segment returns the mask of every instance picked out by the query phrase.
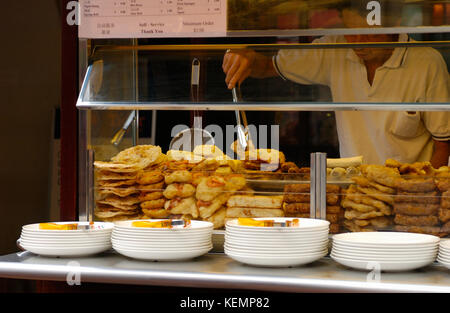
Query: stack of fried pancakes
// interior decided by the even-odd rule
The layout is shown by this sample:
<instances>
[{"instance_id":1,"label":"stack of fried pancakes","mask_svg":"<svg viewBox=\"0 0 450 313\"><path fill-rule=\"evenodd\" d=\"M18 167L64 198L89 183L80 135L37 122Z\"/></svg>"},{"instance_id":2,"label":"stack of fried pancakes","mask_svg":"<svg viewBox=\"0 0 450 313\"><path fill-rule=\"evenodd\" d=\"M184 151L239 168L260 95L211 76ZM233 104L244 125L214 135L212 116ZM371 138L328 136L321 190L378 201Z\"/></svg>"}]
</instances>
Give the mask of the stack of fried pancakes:
<instances>
[{"instance_id":1,"label":"stack of fried pancakes","mask_svg":"<svg viewBox=\"0 0 450 313\"><path fill-rule=\"evenodd\" d=\"M286 217L291 217L310 218L310 184L304 184L288 184L284 186L283 208ZM328 184L326 192L326 218L330 223L330 233L338 233L340 229L340 221L343 212L339 204L341 191L339 186Z\"/></svg>"},{"instance_id":2,"label":"stack of fried pancakes","mask_svg":"<svg viewBox=\"0 0 450 313\"><path fill-rule=\"evenodd\" d=\"M145 169L157 166L163 162L164 156L161 152L160 147L148 145L141 145L124 150L107 162L101 161L94 162L95 169L96 191L96 207L94 213L96 217L104 221L112 221L141 218L142 213L139 206L139 187L137 181L139 174Z\"/></svg>"},{"instance_id":3,"label":"stack of fried pancakes","mask_svg":"<svg viewBox=\"0 0 450 313\"><path fill-rule=\"evenodd\" d=\"M392 225L392 206L394 202L395 186L396 179L400 177L400 173L395 169L380 165L361 165L361 175L352 177L355 184L349 186L341 203L345 210L345 219L344 224L347 229L358 232L363 231L373 231L381 229L386 229Z\"/></svg>"}]
</instances>

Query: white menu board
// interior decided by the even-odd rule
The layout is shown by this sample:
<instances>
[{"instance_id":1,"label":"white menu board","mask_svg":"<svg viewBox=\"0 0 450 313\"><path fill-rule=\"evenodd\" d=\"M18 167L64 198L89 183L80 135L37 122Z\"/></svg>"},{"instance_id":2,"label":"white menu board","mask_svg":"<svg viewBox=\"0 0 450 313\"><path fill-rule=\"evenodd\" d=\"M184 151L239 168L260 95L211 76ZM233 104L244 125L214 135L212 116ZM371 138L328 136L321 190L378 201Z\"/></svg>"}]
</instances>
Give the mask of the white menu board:
<instances>
[{"instance_id":1,"label":"white menu board","mask_svg":"<svg viewBox=\"0 0 450 313\"><path fill-rule=\"evenodd\" d=\"M222 36L226 35L227 13L227 0L79 0L79 38L141 38L164 37L203 37Z\"/></svg>"}]
</instances>

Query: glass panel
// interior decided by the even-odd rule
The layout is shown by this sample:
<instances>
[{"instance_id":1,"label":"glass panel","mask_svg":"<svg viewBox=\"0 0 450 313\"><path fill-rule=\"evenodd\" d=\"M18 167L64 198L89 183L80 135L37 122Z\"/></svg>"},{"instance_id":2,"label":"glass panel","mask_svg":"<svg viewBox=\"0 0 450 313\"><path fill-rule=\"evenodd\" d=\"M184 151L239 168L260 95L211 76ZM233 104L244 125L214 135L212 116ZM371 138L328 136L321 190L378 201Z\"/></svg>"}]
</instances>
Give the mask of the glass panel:
<instances>
[{"instance_id":1,"label":"glass panel","mask_svg":"<svg viewBox=\"0 0 450 313\"><path fill-rule=\"evenodd\" d=\"M349 27L343 18L343 12L350 11L357 13L367 21L366 25L376 25L388 28L403 26L438 26L449 25L450 17L450 5L444 1L419 1L385 0L376 1L358 0L354 1L346 0L292 0L288 1L272 0L257 1L253 0L228 0L228 30L236 32L250 30L296 30L331 29L340 29ZM350 25L355 28L365 26Z\"/></svg>"},{"instance_id":2,"label":"glass panel","mask_svg":"<svg viewBox=\"0 0 450 313\"><path fill-rule=\"evenodd\" d=\"M205 106L209 109L220 109L233 103L231 86L226 83L234 83L241 79L240 91L242 96L238 103L256 110L262 105L281 110L298 105L315 104L318 110L323 106L331 104L338 110L352 104L362 107L366 104L377 110L376 104L447 104L449 100L448 66L450 41L432 41L431 35L421 36L427 41L416 41L406 34L396 35L371 35L326 36L316 39L311 43L295 43L283 44L275 39L273 44L154 45L141 45L135 50L130 47L99 47L94 57L83 91L80 105L144 104L159 106L170 103L173 109L200 106ZM198 85L192 85L193 60L200 64ZM137 68L132 66L133 51L137 54ZM247 69L247 61L252 65ZM233 50L227 54L228 47ZM223 65L227 66L225 75ZM137 87L133 82L138 79ZM308 110L314 109L313 105Z\"/></svg>"}]
</instances>

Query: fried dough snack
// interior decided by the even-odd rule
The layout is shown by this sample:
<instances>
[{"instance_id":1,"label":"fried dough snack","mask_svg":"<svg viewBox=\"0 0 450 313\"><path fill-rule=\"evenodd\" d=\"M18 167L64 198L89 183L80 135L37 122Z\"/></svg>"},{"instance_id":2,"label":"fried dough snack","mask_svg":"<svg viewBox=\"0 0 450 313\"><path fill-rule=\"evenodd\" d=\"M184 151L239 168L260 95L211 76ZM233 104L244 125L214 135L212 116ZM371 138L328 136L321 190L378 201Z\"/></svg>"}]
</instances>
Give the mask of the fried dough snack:
<instances>
[{"instance_id":1,"label":"fried dough snack","mask_svg":"<svg viewBox=\"0 0 450 313\"><path fill-rule=\"evenodd\" d=\"M384 216L384 215L382 212L374 210L372 211L364 212L360 212L356 210L346 210L344 215L345 219L353 220L354 219L369 219L377 217Z\"/></svg>"},{"instance_id":2,"label":"fried dough snack","mask_svg":"<svg viewBox=\"0 0 450 313\"><path fill-rule=\"evenodd\" d=\"M355 176L351 178L357 185L365 187L372 187L378 190L379 192L389 194L395 194L396 191L395 188L388 187L375 182L370 180L363 176Z\"/></svg>"},{"instance_id":3,"label":"fried dough snack","mask_svg":"<svg viewBox=\"0 0 450 313\"><path fill-rule=\"evenodd\" d=\"M397 186L396 182L399 177L400 179L400 173L397 168L386 167L381 165L364 165L360 165L361 173L369 179L374 181L382 185L394 188Z\"/></svg>"},{"instance_id":4,"label":"fried dough snack","mask_svg":"<svg viewBox=\"0 0 450 313\"><path fill-rule=\"evenodd\" d=\"M356 187L358 191L371 197L387 203L392 205L394 202L394 196L390 194L387 194L379 192L380 191L374 188L364 187L358 186Z\"/></svg>"},{"instance_id":5,"label":"fried dough snack","mask_svg":"<svg viewBox=\"0 0 450 313\"><path fill-rule=\"evenodd\" d=\"M142 209L142 211L144 214L144 218L157 219L164 219L169 217L169 212L163 208L158 208L154 209Z\"/></svg>"},{"instance_id":6,"label":"fried dough snack","mask_svg":"<svg viewBox=\"0 0 450 313\"><path fill-rule=\"evenodd\" d=\"M148 210L151 209L158 209L163 208L166 201L166 199L162 198L161 199L151 200L145 201L141 203L140 204L141 208L144 209Z\"/></svg>"},{"instance_id":7,"label":"fried dough snack","mask_svg":"<svg viewBox=\"0 0 450 313\"><path fill-rule=\"evenodd\" d=\"M187 198L178 198L169 200L165 202L164 207L170 214L190 214L195 220L199 216L195 198L193 197L189 197Z\"/></svg>"},{"instance_id":8,"label":"fried dough snack","mask_svg":"<svg viewBox=\"0 0 450 313\"><path fill-rule=\"evenodd\" d=\"M427 204L413 203L409 203L405 202L407 203L398 203L394 204L394 214L410 215L414 216L427 215L433 215L437 214L439 208L439 204Z\"/></svg>"},{"instance_id":9,"label":"fried dough snack","mask_svg":"<svg viewBox=\"0 0 450 313\"><path fill-rule=\"evenodd\" d=\"M224 206L231 195L232 194L224 192L212 200L207 202L199 200L197 201L197 205L199 212L200 217L205 218L207 218L211 216L223 206Z\"/></svg>"},{"instance_id":10,"label":"fried dough snack","mask_svg":"<svg viewBox=\"0 0 450 313\"><path fill-rule=\"evenodd\" d=\"M397 194L394 199L395 203L409 202L427 204L438 204L440 200L438 196L438 192L436 191L429 192L425 193L411 193L402 191L398 191Z\"/></svg>"},{"instance_id":11,"label":"fried dough snack","mask_svg":"<svg viewBox=\"0 0 450 313\"><path fill-rule=\"evenodd\" d=\"M161 198L165 195L162 194L164 193L160 191L154 191L156 192L140 193L139 196L139 201L142 202L152 200L156 200Z\"/></svg>"},{"instance_id":12,"label":"fried dough snack","mask_svg":"<svg viewBox=\"0 0 450 313\"><path fill-rule=\"evenodd\" d=\"M396 214L395 219L394 217L394 222L399 225L410 226L435 226L439 225L439 221L438 217L433 215L429 216L411 216L400 214Z\"/></svg>"},{"instance_id":13,"label":"fried dough snack","mask_svg":"<svg viewBox=\"0 0 450 313\"><path fill-rule=\"evenodd\" d=\"M441 207L445 209L450 209L450 190L442 193L441 202Z\"/></svg>"},{"instance_id":14,"label":"fried dough snack","mask_svg":"<svg viewBox=\"0 0 450 313\"><path fill-rule=\"evenodd\" d=\"M411 232L415 233L428 234L440 237L444 237L448 234L440 227L436 226L413 226L395 225L394 227L395 231L404 232Z\"/></svg>"},{"instance_id":15,"label":"fried dough snack","mask_svg":"<svg viewBox=\"0 0 450 313\"><path fill-rule=\"evenodd\" d=\"M392 211L392 210L389 206L385 205L380 205L377 207L370 205L362 203L358 203L351 200L347 198L345 198L342 202L341 204L343 208L355 210L361 213L366 213L376 211L380 213L382 215L378 215L376 216L387 215L391 215Z\"/></svg>"},{"instance_id":16,"label":"fried dough snack","mask_svg":"<svg viewBox=\"0 0 450 313\"><path fill-rule=\"evenodd\" d=\"M197 187L195 196L199 200L209 202L207 201L211 201L225 190L226 180L220 176L210 176L205 179L201 180Z\"/></svg>"},{"instance_id":17,"label":"fried dough snack","mask_svg":"<svg viewBox=\"0 0 450 313\"><path fill-rule=\"evenodd\" d=\"M440 208L439 207L438 214L439 218L441 222L446 223L450 221L450 209Z\"/></svg>"},{"instance_id":18,"label":"fried dough snack","mask_svg":"<svg viewBox=\"0 0 450 313\"><path fill-rule=\"evenodd\" d=\"M397 189L401 191L408 192L419 192L417 193L431 192L436 189L436 185L433 178L415 178L407 179L401 178L397 180L396 185Z\"/></svg>"},{"instance_id":19,"label":"fried dough snack","mask_svg":"<svg viewBox=\"0 0 450 313\"><path fill-rule=\"evenodd\" d=\"M225 225L226 211L227 211L225 207L222 207L213 214L205 219L205 221L207 221L213 223L213 228L215 229L219 229L224 227Z\"/></svg>"},{"instance_id":20,"label":"fried dough snack","mask_svg":"<svg viewBox=\"0 0 450 313\"><path fill-rule=\"evenodd\" d=\"M164 177L161 171L141 171L143 172L139 172L139 173L136 180L137 183L143 185L147 185L154 184L160 182L164 180Z\"/></svg>"},{"instance_id":21,"label":"fried dough snack","mask_svg":"<svg viewBox=\"0 0 450 313\"><path fill-rule=\"evenodd\" d=\"M163 193L164 197L168 199L172 199L178 197L182 198L189 197L193 196L196 192L196 188L192 185L188 183L173 183L169 185L168 185L164 191Z\"/></svg>"},{"instance_id":22,"label":"fried dough snack","mask_svg":"<svg viewBox=\"0 0 450 313\"><path fill-rule=\"evenodd\" d=\"M165 183L168 185L174 183L188 183L192 182L192 173L187 170L178 170L171 173L170 173L166 176L165 177Z\"/></svg>"},{"instance_id":23,"label":"fried dough snack","mask_svg":"<svg viewBox=\"0 0 450 313\"><path fill-rule=\"evenodd\" d=\"M135 194L139 193L139 190L134 186L127 186L125 187L101 187L97 188L97 191L100 196L104 196L112 194L120 197L124 197Z\"/></svg>"},{"instance_id":24,"label":"fried dough snack","mask_svg":"<svg viewBox=\"0 0 450 313\"><path fill-rule=\"evenodd\" d=\"M358 193L356 187L353 185L351 185L348 190L346 194L345 198L342 203L343 208L344 207L348 207L353 208L359 210L354 205L352 206L353 203L363 204L368 206L373 207L381 211L382 212L390 212L391 208L384 202L373 198L364 194Z\"/></svg>"}]
</instances>

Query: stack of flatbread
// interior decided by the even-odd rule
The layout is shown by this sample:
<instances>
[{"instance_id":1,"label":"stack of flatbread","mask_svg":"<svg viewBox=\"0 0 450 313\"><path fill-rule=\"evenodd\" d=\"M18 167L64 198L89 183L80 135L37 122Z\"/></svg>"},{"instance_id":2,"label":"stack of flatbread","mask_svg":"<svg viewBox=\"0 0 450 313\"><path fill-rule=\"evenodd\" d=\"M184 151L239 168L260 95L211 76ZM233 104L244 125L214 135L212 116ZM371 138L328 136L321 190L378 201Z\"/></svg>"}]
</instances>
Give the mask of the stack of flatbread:
<instances>
[{"instance_id":1,"label":"stack of flatbread","mask_svg":"<svg viewBox=\"0 0 450 313\"><path fill-rule=\"evenodd\" d=\"M284 188L283 208L286 217L291 217L310 218L310 184L287 184ZM338 185L334 185L328 184L326 192L326 218L330 223L330 233L338 233L340 230L340 221L343 216L343 211L339 205L341 189Z\"/></svg>"},{"instance_id":2,"label":"stack of flatbread","mask_svg":"<svg viewBox=\"0 0 450 313\"><path fill-rule=\"evenodd\" d=\"M434 169L429 162L418 162L411 164L404 164L391 160L387 160L386 164L396 169L400 172L401 176L396 183L397 193L395 197L394 210L395 217L394 221L396 225L395 230L402 231L424 233L439 236L443 236L441 229L439 216L440 204L439 190L437 188L434 177Z\"/></svg>"},{"instance_id":3,"label":"stack of flatbread","mask_svg":"<svg viewBox=\"0 0 450 313\"><path fill-rule=\"evenodd\" d=\"M345 219L344 224L347 229L354 232L369 231L375 231L381 229L388 229L392 224L392 207L394 200L396 181L400 176L398 169L379 165L360 165L361 175L352 177L355 185L351 184L346 191L341 204L345 209Z\"/></svg>"},{"instance_id":4,"label":"stack of flatbread","mask_svg":"<svg viewBox=\"0 0 450 313\"><path fill-rule=\"evenodd\" d=\"M227 202L226 217L226 221L234 218L245 217L250 217L254 218L261 217L284 217L284 212L282 209L283 196L281 195L272 196L254 195L234 195L229 198Z\"/></svg>"},{"instance_id":5,"label":"stack of flatbread","mask_svg":"<svg viewBox=\"0 0 450 313\"><path fill-rule=\"evenodd\" d=\"M139 191L137 182L138 174L145 169L153 166L162 160L161 148L157 146L147 145L133 147L122 151L111 159L109 162L99 161L95 162L96 207L94 213L97 218L104 221L114 221L128 219L136 219L141 217L141 211L139 207Z\"/></svg>"},{"instance_id":6,"label":"stack of flatbread","mask_svg":"<svg viewBox=\"0 0 450 313\"><path fill-rule=\"evenodd\" d=\"M441 231L446 234L450 233L450 166L444 166L436 170L435 176L435 180L437 187L441 193L441 196L439 212L439 218L443 225Z\"/></svg>"}]
</instances>

